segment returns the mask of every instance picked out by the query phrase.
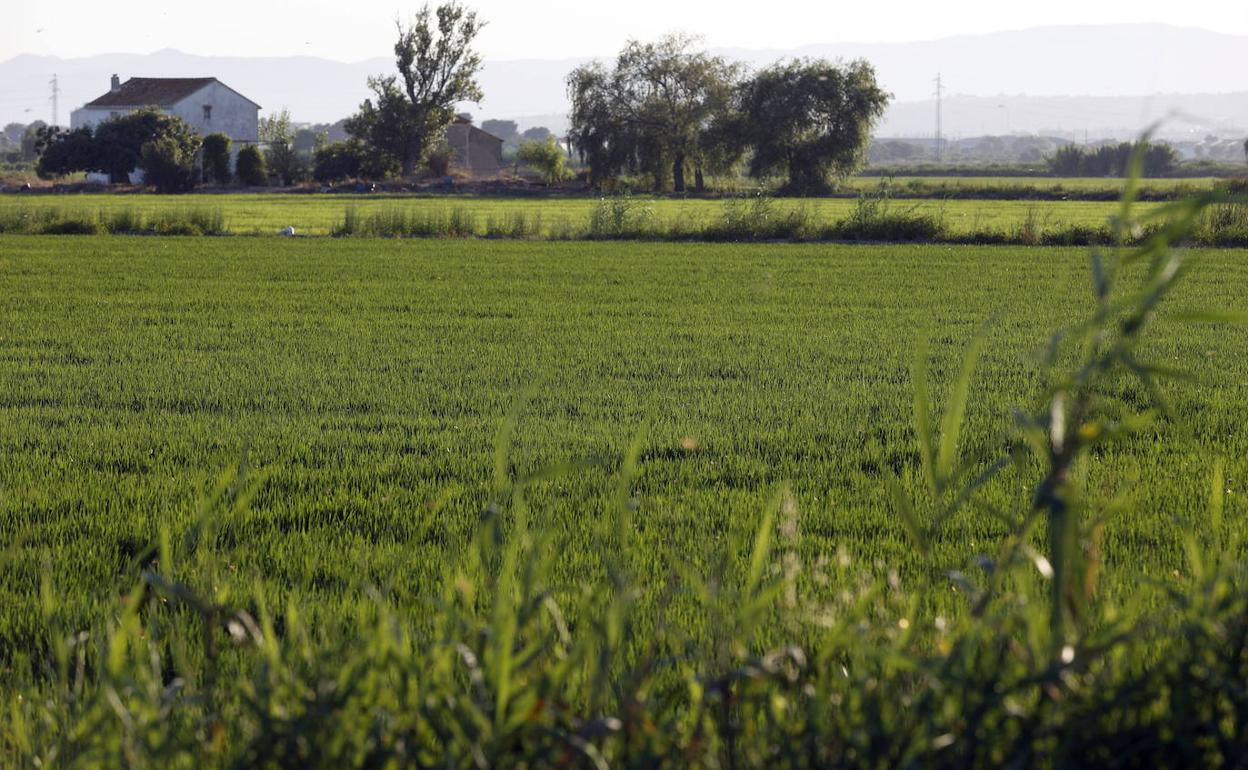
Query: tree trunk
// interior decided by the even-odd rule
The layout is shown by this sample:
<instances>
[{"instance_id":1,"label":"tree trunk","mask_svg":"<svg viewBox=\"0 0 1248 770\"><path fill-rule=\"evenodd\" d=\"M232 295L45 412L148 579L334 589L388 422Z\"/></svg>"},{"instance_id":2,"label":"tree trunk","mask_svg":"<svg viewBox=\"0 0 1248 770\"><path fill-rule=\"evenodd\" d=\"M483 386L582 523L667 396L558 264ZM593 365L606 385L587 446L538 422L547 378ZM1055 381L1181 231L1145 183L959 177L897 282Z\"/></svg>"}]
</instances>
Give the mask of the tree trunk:
<instances>
[{"instance_id":1,"label":"tree trunk","mask_svg":"<svg viewBox=\"0 0 1248 770\"><path fill-rule=\"evenodd\" d=\"M410 140L407 144L407 151L401 161L401 173L402 177L407 178L412 177L415 173L416 166L422 155L422 143L418 140Z\"/></svg>"},{"instance_id":2,"label":"tree trunk","mask_svg":"<svg viewBox=\"0 0 1248 770\"><path fill-rule=\"evenodd\" d=\"M701 164L697 164L695 167L695 192L702 193L705 191L705 181L703 171Z\"/></svg>"},{"instance_id":3,"label":"tree trunk","mask_svg":"<svg viewBox=\"0 0 1248 770\"><path fill-rule=\"evenodd\" d=\"M686 190L685 181L685 157L683 153L678 153L675 157L673 164L673 172L674 192L683 194Z\"/></svg>"}]
</instances>

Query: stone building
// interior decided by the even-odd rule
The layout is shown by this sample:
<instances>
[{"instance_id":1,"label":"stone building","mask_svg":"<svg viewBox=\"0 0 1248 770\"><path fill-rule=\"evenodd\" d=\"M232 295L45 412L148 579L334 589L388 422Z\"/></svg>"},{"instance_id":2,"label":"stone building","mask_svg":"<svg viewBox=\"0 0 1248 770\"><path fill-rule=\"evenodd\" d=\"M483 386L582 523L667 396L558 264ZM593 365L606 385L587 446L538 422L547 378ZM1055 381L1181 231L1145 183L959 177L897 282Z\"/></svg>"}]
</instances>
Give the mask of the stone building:
<instances>
[{"instance_id":1,"label":"stone building","mask_svg":"<svg viewBox=\"0 0 1248 770\"><path fill-rule=\"evenodd\" d=\"M460 117L446 129L446 141L453 154L452 161L453 170L479 178L490 178L499 176L502 169L502 156L503 140L475 126L467 119Z\"/></svg>"}]
</instances>

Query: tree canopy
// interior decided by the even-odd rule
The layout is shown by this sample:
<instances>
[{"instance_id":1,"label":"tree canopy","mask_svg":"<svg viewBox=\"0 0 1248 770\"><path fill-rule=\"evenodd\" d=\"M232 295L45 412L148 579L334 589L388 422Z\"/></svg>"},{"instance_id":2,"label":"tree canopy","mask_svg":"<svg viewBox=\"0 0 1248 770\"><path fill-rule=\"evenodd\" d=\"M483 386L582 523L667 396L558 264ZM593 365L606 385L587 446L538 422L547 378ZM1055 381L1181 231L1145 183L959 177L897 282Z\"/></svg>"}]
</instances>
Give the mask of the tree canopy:
<instances>
[{"instance_id":1,"label":"tree canopy","mask_svg":"<svg viewBox=\"0 0 1248 770\"><path fill-rule=\"evenodd\" d=\"M727 119L741 70L739 66L695 48L695 38L673 34L653 43L630 41L620 53L612 70L596 62L575 69L566 80L572 106L570 140L591 167L591 181L600 182L627 169L652 174L656 189L663 189L670 177L674 191L686 191L686 169L692 167L700 184L704 167L711 156L716 125Z\"/></svg>"},{"instance_id":2,"label":"tree canopy","mask_svg":"<svg viewBox=\"0 0 1248 770\"><path fill-rule=\"evenodd\" d=\"M432 9L425 4L410 24L397 23L398 38L394 47L397 75L371 77L367 83L374 96L362 102L359 112L347 121L347 131L372 149L395 159L404 175L411 175L455 117L455 105L460 102L479 102L483 95L476 78L483 60L471 46L484 25L476 13L453 1Z\"/></svg>"},{"instance_id":3,"label":"tree canopy","mask_svg":"<svg viewBox=\"0 0 1248 770\"><path fill-rule=\"evenodd\" d=\"M61 129L44 129L41 133L36 173L45 178L80 172L107 173L113 182L126 182L132 170L141 167L142 149L145 144L171 136L180 147L194 135L189 125L179 118L151 109L140 109L102 122L93 128L85 127L68 131Z\"/></svg>"},{"instance_id":4,"label":"tree canopy","mask_svg":"<svg viewBox=\"0 0 1248 770\"><path fill-rule=\"evenodd\" d=\"M890 97L877 83L873 67L862 59L843 65L822 60L800 59L773 65L759 72L743 85L741 110L746 135L753 150L749 168L751 176L760 177L782 174L787 176L786 191L793 193L816 193L826 191L832 182L849 174L862 162L874 125L883 114Z\"/></svg>"}]
</instances>

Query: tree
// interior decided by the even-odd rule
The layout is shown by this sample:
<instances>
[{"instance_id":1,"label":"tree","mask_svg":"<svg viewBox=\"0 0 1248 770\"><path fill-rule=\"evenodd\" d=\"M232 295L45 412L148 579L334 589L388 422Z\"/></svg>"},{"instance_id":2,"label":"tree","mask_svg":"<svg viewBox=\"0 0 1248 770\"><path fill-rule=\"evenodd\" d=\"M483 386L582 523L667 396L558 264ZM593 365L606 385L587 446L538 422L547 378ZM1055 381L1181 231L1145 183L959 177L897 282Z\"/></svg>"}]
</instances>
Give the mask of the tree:
<instances>
[{"instance_id":1,"label":"tree","mask_svg":"<svg viewBox=\"0 0 1248 770\"><path fill-rule=\"evenodd\" d=\"M196 175L196 159L202 142L186 123L179 121L182 125L173 130L165 132L144 144L141 149L139 167L144 173L145 183L151 185L160 193L172 193L188 191L194 187Z\"/></svg>"},{"instance_id":2,"label":"tree","mask_svg":"<svg viewBox=\"0 0 1248 770\"><path fill-rule=\"evenodd\" d=\"M314 130L306 127L295 130L291 143L294 150L298 152L309 153L314 153L317 148L328 141L327 132Z\"/></svg>"},{"instance_id":3,"label":"tree","mask_svg":"<svg viewBox=\"0 0 1248 770\"><path fill-rule=\"evenodd\" d=\"M151 109L142 109L101 122L93 129L85 127L71 131L43 128L35 142L39 156L38 173L45 176L54 176L81 171L107 173L113 182L126 182L133 170L140 167L143 145L164 137L171 137L178 143L194 136L190 126L179 118Z\"/></svg>"},{"instance_id":4,"label":"tree","mask_svg":"<svg viewBox=\"0 0 1248 770\"><path fill-rule=\"evenodd\" d=\"M1067 145L1057 149L1053 156L1048 159L1049 170L1054 176L1069 177L1079 176L1082 172L1084 153L1083 149L1075 145Z\"/></svg>"},{"instance_id":5,"label":"tree","mask_svg":"<svg viewBox=\"0 0 1248 770\"><path fill-rule=\"evenodd\" d=\"M479 102L483 94L475 78L482 65L481 56L472 49L473 42L484 25L474 13L453 0L432 10L425 4L409 25L397 22L398 38L394 50L398 75L371 77L367 83L374 97L363 102L358 113L347 121L347 131L374 150L395 158L405 176L412 174L455 117L455 105L460 102Z\"/></svg>"},{"instance_id":6,"label":"tree","mask_svg":"<svg viewBox=\"0 0 1248 770\"><path fill-rule=\"evenodd\" d=\"M4 126L3 131L4 138L12 145L20 145L23 136L26 130L25 124L16 122L12 122Z\"/></svg>"},{"instance_id":7,"label":"tree","mask_svg":"<svg viewBox=\"0 0 1248 770\"><path fill-rule=\"evenodd\" d=\"M1171 173L1179 162L1179 155L1169 144L1141 142L1122 142L1115 144L1105 144L1091 149L1070 145L1059 149L1049 161L1051 172L1058 176L1107 177L1123 177L1129 175L1131 159L1137 151L1141 151L1143 175L1147 177L1160 177Z\"/></svg>"},{"instance_id":8,"label":"tree","mask_svg":"<svg viewBox=\"0 0 1248 770\"><path fill-rule=\"evenodd\" d=\"M265 158L268 170L279 178L281 184L287 186L306 179L307 168L294 146L295 133L288 109L283 108L269 116L260 119L258 128L260 141L266 145Z\"/></svg>"},{"instance_id":9,"label":"tree","mask_svg":"<svg viewBox=\"0 0 1248 770\"><path fill-rule=\"evenodd\" d=\"M603 180L627 168L639 168L653 175L656 189L663 189L670 174L675 192L685 192L686 167L692 166L700 180L709 150L718 146L711 138L721 136L712 127L726 122L741 67L693 48L695 39L672 34L654 43L628 42L611 71L596 62L576 69L567 78L572 105L570 139L591 166L591 180Z\"/></svg>"},{"instance_id":10,"label":"tree","mask_svg":"<svg viewBox=\"0 0 1248 770\"><path fill-rule=\"evenodd\" d=\"M1243 147L1245 155L1246 161L1248 161L1248 139L1245 139L1244 142Z\"/></svg>"},{"instance_id":11,"label":"tree","mask_svg":"<svg viewBox=\"0 0 1248 770\"><path fill-rule=\"evenodd\" d=\"M248 145L240 150L236 158L236 166L235 170L238 181L245 186L263 186L267 184L268 176L263 153L254 145Z\"/></svg>"},{"instance_id":12,"label":"tree","mask_svg":"<svg viewBox=\"0 0 1248 770\"><path fill-rule=\"evenodd\" d=\"M26 126L20 139L20 150L22 159L26 161L35 160L40 151L39 141L40 133L48 125L43 121L37 120Z\"/></svg>"},{"instance_id":13,"label":"tree","mask_svg":"<svg viewBox=\"0 0 1248 770\"><path fill-rule=\"evenodd\" d=\"M516 144L519 140L520 136L517 122L509 120L484 120L481 125L481 129L503 140L505 144L512 145Z\"/></svg>"},{"instance_id":14,"label":"tree","mask_svg":"<svg viewBox=\"0 0 1248 770\"><path fill-rule=\"evenodd\" d=\"M140 166L142 146L167 134L182 135L191 131L190 127L179 118L151 109L141 109L100 123L95 128L94 134L98 149L100 166L91 170L108 173L112 182L127 182L131 172Z\"/></svg>"},{"instance_id":15,"label":"tree","mask_svg":"<svg viewBox=\"0 0 1248 770\"><path fill-rule=\"evenodd\" d=\"M521 134L521 138L526 141L535 142L544 142L549 138L553 138L555 134L547 128L538 126L527 129Z\"/></svg>"},{"instance_id":16,"label":"tree","mask_svg":"<svg viewBox=\"0 0 1248 770\"><path fill-rule=\"evenodd\" d=\"M520 145L517 156L520 161L541 171L547 184L557 184L568 177L565 155L553 135L549 135L542 141L525 141Z\"/></svg>"},{"instance_id":17,"label":"tree","mask_svg":"<svg viewBox=\"0 0 1248 770\"><path fill-rule=\"evenodd\" d=\"M360 141L353 139L343 141L331 142L323 145L317 149L314 156L313 177L319 182L333 182L356 178L373 179L383 179L396 171L393 161L372 151Z\"/></svg>"},{"instance_id":18,"label":"tree","mask_svg":"<svg viewBox=\"0 0 1248 770\"><path fill-rule=\"evenodd\" d=\"M833 180L847 176L861 163L874 125L883 114L891 96L877 84L873 67L863 59L841 65L822 60L801 59L773 65L756 74L742 89L742 113L754 152L750 162L750 174L757 178L780 173L787 175L786 191L807 194L827 191Z\"/></svg>"},{"instance_id":19,"label":"tree","mask_svg":"<svg viewBox=\"0 0 1248 770\"><path fill-rule=\"evenodd\" d=\"M204 175L206 181L215 182L219 184L227 184L231 181L230 156L231 139L223 133L212 133L205 137L202 144Z\"/></svg>"},{"instance_id":20,"label":"tree","mask_svg":"<svg viewBox=\"0 0 1248 770\"><path fill-rule=\"evenodd\" d=\"M43 127L36 142L40 148L35 168L37 175L44 179L50 179L78 172L99 170L104 164L100 161L98 144L90 127L82 127L70 131L66 131L55 127Z\"/></svg>"},{"instance_id":21,"label":"tree","mask_svg":"<svg viewBox=\"0 0 1248 770\"><path fill-rule=\"evenodd\" d=\"M569 141L589 168L589 183L591 187L600 187L624 169L635 165L638 140L634 126L626 121L616 105L611 83L612 75L600 62L593 62L572 70L567 79L568 96L571 103Z\"/></svg>"}]
</instances>

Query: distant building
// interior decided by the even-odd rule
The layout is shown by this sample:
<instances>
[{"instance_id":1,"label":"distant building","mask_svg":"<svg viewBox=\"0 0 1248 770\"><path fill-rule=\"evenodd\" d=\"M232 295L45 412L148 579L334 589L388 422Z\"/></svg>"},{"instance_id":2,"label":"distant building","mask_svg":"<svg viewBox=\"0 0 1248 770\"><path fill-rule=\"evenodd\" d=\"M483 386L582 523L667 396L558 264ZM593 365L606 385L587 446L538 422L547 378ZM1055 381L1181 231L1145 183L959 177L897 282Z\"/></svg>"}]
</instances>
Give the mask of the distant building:
<instances>
[{"instance_id":1,"label":"distant building","mask_svg":"<svg viewBox=\"0 0 1248 770\"><path fill-rule=\"evenodd\" d=\"M131 78L123 83L117 75L112 75L110 91L71 112L71 128L93 127L104 121L144 108L150 108L181 118L199 135L204 136L213 133L223 133L232 139L231 164L241 146L258 143L258 114L260 106L215 78ZM107 181L106 175L90 174L87 178L93 181ZM141 182L142 174L136 170L131 175L131 182Z\"/></svg>"},{"instance_id":2,"label":"distant building","mask_svg":"<svg viewBox=\"0 0 1248 770\"><path fill-rule=\"evenodd\" d=\"M113 75L109 91L71 113L71 128L96 125L106 120L143 108L152 108L183 119L198 134L224 133L235 143L256 143L258 139L258 114L260 106L215 78L131 78L122 83L117 75Z\"/></svg>"},{"instance_id":3,"label":"distant building","mask_svg":"<svg viewBox=\"0 0 1248 770\"><path fill-rule=\"evenodd\" d=\"M473 125L470 120L459 116L446 130L446 141L452 152L452 169L476 177L497 177L502 169L502 156L503 140Z\"/></svg>"}]
</instances>

